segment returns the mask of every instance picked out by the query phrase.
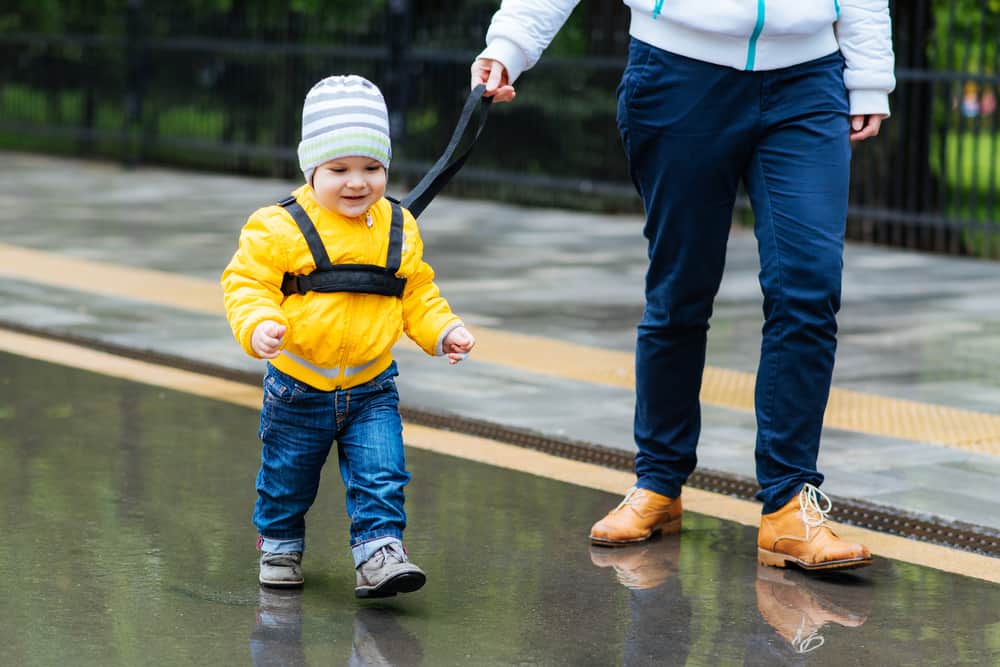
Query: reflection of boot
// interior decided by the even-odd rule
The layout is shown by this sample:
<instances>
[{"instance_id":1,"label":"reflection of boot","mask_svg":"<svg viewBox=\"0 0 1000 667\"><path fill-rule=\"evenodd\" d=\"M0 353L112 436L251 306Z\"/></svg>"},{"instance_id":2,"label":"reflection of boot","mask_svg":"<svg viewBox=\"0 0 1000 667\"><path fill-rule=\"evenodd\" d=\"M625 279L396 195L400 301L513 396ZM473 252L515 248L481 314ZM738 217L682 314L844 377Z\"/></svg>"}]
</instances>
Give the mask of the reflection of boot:
<instances>
[{"instance_id":1,"label":"reflection of boot","mask_svg":"<svg viewBox=\"0 0 1000 667\"><path fill-rule=\"evenodd\" d=\"M845 627L859 627L866 622L871 605L870 588L855 581L843 579L814 579L795 572L789 572L758 566L756 584L757 606L764 620L798 653L808 653L821 647L825 641L819 631L828 623L833 622Z\"/></svg>"},{"instance_id":2,"label":"reflection of boot","mask_svg":"<svg viewBox=\"0 0 1000 667\"><path fill-rule=\"evenodd\" d=\"M592 563L598 567L613 569L617 580L629 590L628 601L630 620L625 630L623 664L627 667L644 667L648 666L669 667L685 665L690 649L690 604L683 592L680 578L676 576L679 570L681 539L677 536L659 536L638 545L612 549L601 546L591 546L590 553Z\"/></svg>"},{"instance_id":3,"label":"reflection of boot","mask_svg":"<svg viewBox=\"0 0 1000 667\"><path fill-rule=\"evenodd\" d=\"M256 615L256 627L250 638L250 651L254 666L297 666L306 664L305 654L301 639L302 629L302 590L269 588L261 586L259 594L259 599Z\"/></svg>"},{"instance_id":4,"label":"reflection of boot","mask_svg":"<svg viewBox=\"0 0 1000 667\"><path fill-rule=\"evenodd\" d=\"M634 590L643 590L660 586L677 572L680 553L680 542L679 538L661 537L642 544L616 549L591 546L590 553L593 564L599 567L612 567L619 582L627 588Z\"/></svg>"},{"instance_id":5,"label":"reflection of boot","mask_svg":"<svg viewBox=\"0 0 1000 667\"><path fill-rule=\"evenodd\" d=\"M389 608L362 607L356 612L353 627L354 636L352 654L348 664L352 667L378 667L419 665L422 661L422 646L418 638L406 630L400 625L395 616L398 612Z\"/></svg>"}]
</instances>

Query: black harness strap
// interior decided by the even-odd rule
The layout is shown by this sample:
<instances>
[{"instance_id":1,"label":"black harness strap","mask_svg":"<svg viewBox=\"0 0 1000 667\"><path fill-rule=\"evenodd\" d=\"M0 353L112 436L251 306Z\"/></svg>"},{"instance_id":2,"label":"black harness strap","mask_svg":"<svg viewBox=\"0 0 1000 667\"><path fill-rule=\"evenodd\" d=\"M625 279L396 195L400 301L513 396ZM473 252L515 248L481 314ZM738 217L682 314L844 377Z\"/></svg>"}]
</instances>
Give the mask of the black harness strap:
<instances>
[{"instance_id":1,"label":"black harness strap","mask_svg":"<svg viewBox=\"0 0 1000 667\"><path fill-rule=\"evenodd\" d=\"M392 214L388 249L385 270L393 275L399 270L402 258L403 232L404 216L400 205L390 200L392 210Z\"/></svg>"},{"instance_id":2,"label":"black harness strap","mask_svg":"<svg viewBox=\"0 0 1000 667\"><path fill-rule=\"evenodd\" d=\"M281 290L286 294L304 294L309 291L325 293L340 292L366 293L401 298L406 284L405 278L399 278L388 272L385 268L374 265L335 265L333 269L328 271L316 271L306 276L286 274Z\"/></svg>"},{"instance_id":3,"label":"black harness strap","mask_svg":"<svg viewBox=\"0 0 1000 667\"><path fill-rule=\"evenodd\" d=\"M431 169L412 190L402 200L402 204L416 218L462 167L470 154L485 124L492 98L482 97L486 86L481 84L473 88L466 100L460 117L447 147ZM471 136L464 150L453 159L453 155L467 133ZM478 111L477 122L469 133L469 123L473 115Z\"/></svg>"},{"instance_id":4,"label":"black harness strap","mask_svg":"<svg viewBox=\"0 0 1000 667\"><path fill-rule=\"evenodd\" d=\"M403 232L403 212L398 204L391 202L392 213L386 266L359 264L332 264L312 221L304 210L292 196L278 203L291 214L307 242L317 267L313 272L307 275L285 274L281 288L284 295L303 294L309 291L324 292L343 292L364 293L401 298L407 281L395 275L401 264Z\"/></svg>"},{"instance_id":5,"label":"black harness strap","mask_svg":"<svg viewBox=\"0 0 1000 667\"><path fill-rule=\"evenodd\" d=\"M328 271L333 269L333 265L329 258L320 236L309 216L293 196L289 196L277 203L290 213L306 240L315 262L317 271Z\"/></svg>"}]
</instances>

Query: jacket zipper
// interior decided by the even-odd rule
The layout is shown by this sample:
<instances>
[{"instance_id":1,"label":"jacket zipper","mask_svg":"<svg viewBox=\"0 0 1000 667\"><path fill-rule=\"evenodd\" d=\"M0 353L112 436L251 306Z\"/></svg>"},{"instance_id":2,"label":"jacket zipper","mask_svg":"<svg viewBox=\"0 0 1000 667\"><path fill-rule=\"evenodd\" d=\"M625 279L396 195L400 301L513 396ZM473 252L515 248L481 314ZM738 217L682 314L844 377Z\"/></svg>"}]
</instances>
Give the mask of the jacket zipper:
<instances>
[{"instance_id":1,"label":"jacket zipper","mask_svg":"<svg viewBox=\"0 0 1000 667\"><path fill-rule=\"evenodd\" d=\"M757 7L757 19L755 27L749 41L747 59L745 69L749 71L753 70L755 62L756 48L758 39L763 29L765 20L765 0L758 0Z\"/></svg>"},{"instance_id":2,"label":"jacket zipper","mask_svg":"<svg viewBox=\"0 0 1000 667\"><path fill-rule=\"evenodd\" d=\"M350 341L352 337L348 335L353 324L353 317L357 308L358 296L351 294L348 298L348 304L344 318L346 323L342 345L342 350L339 361L340 374L342 383L347 381L346 370L348 366L347 362L350 357ZM365 222L361 223L364 227L363 233L367 233L369 249L374 241L375 227L366 223L373 218L366 218ZM370 255L363 260L367 263L375 265L379 264L378 258L381 254L381 244L377 246L374 260ZM388 232L384 235L388 238Z\"/></svg>"}]
</instances>

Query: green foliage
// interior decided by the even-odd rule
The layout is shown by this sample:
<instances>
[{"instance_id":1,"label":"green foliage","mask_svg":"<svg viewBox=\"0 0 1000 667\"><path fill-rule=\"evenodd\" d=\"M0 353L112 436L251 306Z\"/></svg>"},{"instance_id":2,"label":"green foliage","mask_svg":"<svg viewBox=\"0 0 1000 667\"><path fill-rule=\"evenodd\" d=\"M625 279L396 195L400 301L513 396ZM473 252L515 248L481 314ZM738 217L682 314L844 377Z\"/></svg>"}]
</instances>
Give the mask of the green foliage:
<instances>
[{"instance_id":1,"label":"green foliage","mask_svg":"<svg viewBox=\"0 0 1000 667\"><path fill-rule=\"evenodd\" d=\"M294 0L289 3L277 3L266 0L179 0L169 3L161 3L145 0L138 8L137 14L147 35L168 37L191 36L235 36L255 38L273 38L285 36L298 25L300 34L295 36L319 43L328 43L342 34L360 37L382 30L385 0L369 0L365 2L342 0ZM40 33L48 35L84 35L121 36L125 34L129 5L127 0L39 0L31 3L22 3L14 10L0 9L0 33Z\"/></svg>"},{"instance_id":2,"label":"green foliage","mask_svg":"<svg viewBox=\"0 0 1000 667\"><path fill-rule=\"evenodd\" d=\"M948 198L945 205L948 216L956 220L971 221L975 228L961 230L961 238L967 254L979 257L994 259L1000 258L1000 224L994 221L1000 216L1000 207L995 193L1000 193L1000 135L993 133L966 131L951 131L944 137L943 152L940 138L936 135L931 145L930 166L936 177L943 180ZM943 153L944 165L940 162Z\"/></svg>"},{"instance_id":3,"label":"green foliage","mask_svg":"<svg viewBox=\"0 0 1000 667\"><path fill-rule=\"evenodd\" d=\"M980 73L994 73L993 63L997 61L998 45L1000 41L1000 0L939 0L935 0L933 7L935 31L932 42L928 45L928 54L936 69Z\"/></svg>"},{"instance_id":4,"label":"green foliage","mask_svg":"<svg viewBox=\"0 0 1000 667\"><path fill-rule=\"evenodd\" d=\"M984 197L991 191L1000 193L1000 166L997 162L1000 158L1000 134L968 131L964 132L952 131L946 135L944 148L945 164L941 166L940 159L941 152L938 138L933 142L930 160L932 169L937 176L944 179L949 188L967 192L975 190Z\"/></svg>"},{"instance_id":5,"label":"green foliage","mask_svg":"<svg viewBox=\"0 0 1000 667\"><path fill-rule=\"evenodd\" d=\"M984 224L985 229L981 229L962 232L962 241L966 249L968 255L979 257L985 259L1000 259L1000 230L996 229L989 223Z\"/></svg>"}]
</instances>

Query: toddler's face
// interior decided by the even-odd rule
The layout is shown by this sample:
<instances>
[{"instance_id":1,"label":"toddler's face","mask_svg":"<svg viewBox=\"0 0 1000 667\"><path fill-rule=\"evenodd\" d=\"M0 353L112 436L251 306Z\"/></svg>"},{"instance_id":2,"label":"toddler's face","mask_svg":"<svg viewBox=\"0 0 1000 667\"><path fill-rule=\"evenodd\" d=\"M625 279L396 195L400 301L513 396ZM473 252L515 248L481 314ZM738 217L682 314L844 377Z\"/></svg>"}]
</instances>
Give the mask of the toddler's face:
<instances>
[{"instance_id":1,"label":"toddler's face","mask_svg":"<svg viewBox=\"0 0 1000 667\"><path fill-rule=\"evenodd\" d=\"M380 199L385 193L387 181L386 170L379 161L359 155L334 159L317 167L313 176L313 187L318 202L325 208L338 212L347 217L356 217L364 214L370 206Z\"/></svg>"}]
</instances>

